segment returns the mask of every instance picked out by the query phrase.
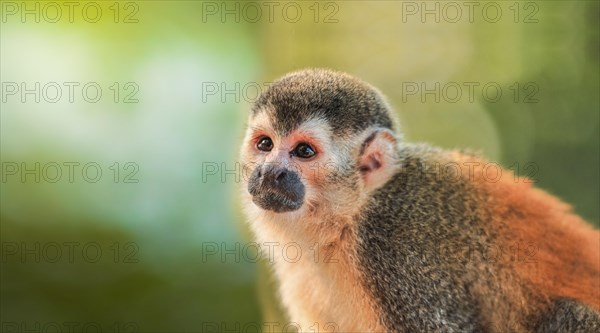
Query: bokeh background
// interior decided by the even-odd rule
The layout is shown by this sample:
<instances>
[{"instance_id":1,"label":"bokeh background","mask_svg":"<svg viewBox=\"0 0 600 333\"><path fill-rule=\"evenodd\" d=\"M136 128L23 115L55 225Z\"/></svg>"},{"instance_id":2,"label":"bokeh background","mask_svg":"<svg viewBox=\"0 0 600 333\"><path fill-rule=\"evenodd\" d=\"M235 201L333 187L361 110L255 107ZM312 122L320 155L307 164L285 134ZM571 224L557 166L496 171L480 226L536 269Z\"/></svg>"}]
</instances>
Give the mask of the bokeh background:
<instances>
[{"instance_id":1,"label":"bokeh background","mask_svg":"<svg viewBox=\"0 0 600 333\"><path fill-rule=\"evenodd\" d=\"M256 331L256 325L281 318L272 291L272 280L245 245L252 240L240 211L236 163L247 111L259 92L284 72L307 67L328 67L352 73L377 86L387 96L399 115L405 138L451 148L470 148L534 180L538 186L570 202L575 211L597 227L599 223L599 1L524 1L466 2L348 1L275 1L269 2L201 1L73 1L69 2L1 1L2 18L0 40L2 95L1 113L1 228L0 319L3 332L22 332L28 329L74 331L149 332Z\"/></svg>"}]
</instances>

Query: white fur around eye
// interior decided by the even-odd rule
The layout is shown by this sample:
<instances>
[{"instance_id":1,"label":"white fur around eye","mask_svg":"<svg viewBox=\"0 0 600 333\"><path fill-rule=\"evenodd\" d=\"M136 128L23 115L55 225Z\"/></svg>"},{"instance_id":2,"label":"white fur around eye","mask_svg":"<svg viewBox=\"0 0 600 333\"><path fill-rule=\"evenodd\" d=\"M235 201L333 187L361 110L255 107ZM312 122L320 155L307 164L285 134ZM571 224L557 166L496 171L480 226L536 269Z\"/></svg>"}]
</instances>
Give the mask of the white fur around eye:
<instances>
[{"instance_id":1,"label":"white fur around eye","mask_svg":"<svg viewBox=\"0 0 600 333\"><path fill-rule=\"evenodd\" d=\"M346 159L344 155L347 153L345 147L336 145L334 141L334 134L332 129L324 118L316 117L308 120L301 124L295 131L296 133L300 133L309 137L318 144L317 153L319 156L319 163L332 163L336 165L342 165Z\"/></svg>"}]
</instances>

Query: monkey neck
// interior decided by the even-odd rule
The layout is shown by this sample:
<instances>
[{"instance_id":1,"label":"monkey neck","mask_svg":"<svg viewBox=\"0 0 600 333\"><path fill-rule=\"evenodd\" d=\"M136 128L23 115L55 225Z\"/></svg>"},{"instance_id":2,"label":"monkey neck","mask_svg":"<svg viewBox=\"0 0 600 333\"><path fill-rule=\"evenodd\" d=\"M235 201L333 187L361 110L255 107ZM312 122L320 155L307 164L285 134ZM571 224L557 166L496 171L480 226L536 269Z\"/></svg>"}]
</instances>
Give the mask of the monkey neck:
<instances>
[{"instance_id":1,"label":"monkey neck","mask_svg":"<svg viewBox=\"0 0 600 333\"><path fill-rule=\"evenodd\" d=\"M370 296L365 293L365 289L357 286L362 285L364 279L357 267L357 226L354 211L339 207L335 208L326 200L321 200L320 204L307 213L306 206L296 212L278 214L261 210L255 206L248 206L250 215L250 224L260 244L270 243L275 250L267 254L280 284L279 289L282 300L291 319L308 328L316 322L321 324L335 323L338 331L385 332L379 323L374 304ZM311 281L310 292L307 288L306 281ZM301 256L297 256L298 250L302 251Z\"/></svg>"},{"instance_id":2,"label":"monkey neck","mask_svg":"<svg viewBox=\"0 0 600 333\"><path fill-rule=\"evenodd\" d=\"M348 242L356 233L354 210L345 209L345 207L331 207L332 203L327 200L321 200L318 205L302 207L299 211L284 213L277 213L263 210L252 204L246 205L246 212L249 217L250 226L259 243L276 243L280 246L291 244L302 248L303 253L310 253L315 250L337 248Z\"/></svg>"}]
</instances>

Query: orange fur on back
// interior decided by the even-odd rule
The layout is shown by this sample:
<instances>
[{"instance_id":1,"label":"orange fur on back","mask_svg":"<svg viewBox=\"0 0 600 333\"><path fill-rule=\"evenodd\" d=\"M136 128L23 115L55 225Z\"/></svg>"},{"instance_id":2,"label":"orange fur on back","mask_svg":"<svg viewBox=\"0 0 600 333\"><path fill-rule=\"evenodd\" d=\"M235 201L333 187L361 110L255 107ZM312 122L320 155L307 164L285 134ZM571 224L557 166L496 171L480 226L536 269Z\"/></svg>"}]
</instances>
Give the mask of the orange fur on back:
<instances>
[{"instance_id":1,"label":"orange fur on back","mask_svg":"<svg viewBox=\"0 0 600 333\"><path fill-rule=\"evenodd\" d=\"M524 177L515 178L510 170L503 169L498 181L491 181L489 177L485 177L483 167L487 162L462 156L457 159L462 162L469 161L479 162L473 174L473 183L485 192L491 200L488 205L491 214L490 229L497 231L501 244L510 244L517 251L513 266L520 278L530 284L530 287L546 301L561 297L571 298L587 304L600 311L600 232L584 222L581 218L571 212L571 207L545 192L532 186L532 182Z\"/></svg>"}]
</instances>

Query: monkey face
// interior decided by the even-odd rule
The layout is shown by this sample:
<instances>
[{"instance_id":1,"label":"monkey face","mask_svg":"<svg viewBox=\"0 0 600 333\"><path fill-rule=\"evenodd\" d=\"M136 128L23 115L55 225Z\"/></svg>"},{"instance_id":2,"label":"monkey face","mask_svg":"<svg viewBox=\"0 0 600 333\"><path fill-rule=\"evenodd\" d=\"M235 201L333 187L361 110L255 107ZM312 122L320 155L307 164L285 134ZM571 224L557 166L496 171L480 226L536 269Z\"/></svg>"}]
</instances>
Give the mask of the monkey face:
<instances>
[{"instance_id":1,"label":"monkey face","mask_svg":"<svg viewBox=\"0 0 600 333\"><path fill-rule=\"evenodd\" d=\"M322 199L322 194L327 191L326 179L329 174L325 165L335 165L331 161L331 134L329 129L323 121L316 119L305 122L289 133L282 134L275 131L269 113L265 111L251 118L242 151L242 155L247 193L254 204L263 210L278 213L290 212L299 210L304 206L315 207L318 201Z\"/></svg>"},{"instance_id":2,"label":"monkey face","mask_svg":"<svg viewBox=\"0 0 600 333\"><path fill-rule=\"evenodd\" d=\"M300 208L304 202L305 192L305 187L301 179L302 171L295 159L311 159L316 153L310 144L304 141L298 142L293 138L282 138L269 130L267 124L263 124L250 133L250 138L247 147L257 163L249 178L247 188L252 197L252 201L260 208L278 213L294 211Z\"/></svg>"},{"instance_id":3,"label":"monkey face","mask_svg":"<svg viewBox=\"0 0 600 333\"><path fill-rule=\"evenodd\" d=\"M373 88L345 74L323 70L306 70L291 74L279 80L260 96L251 111L242 154L245 206L257 214L288 213L287 217L316 216L318 212L328 213L333 210L351 215L368 192L383 184L395 170L396 141L389 112L382 96Z\"/></svg>"}]
</instances>

